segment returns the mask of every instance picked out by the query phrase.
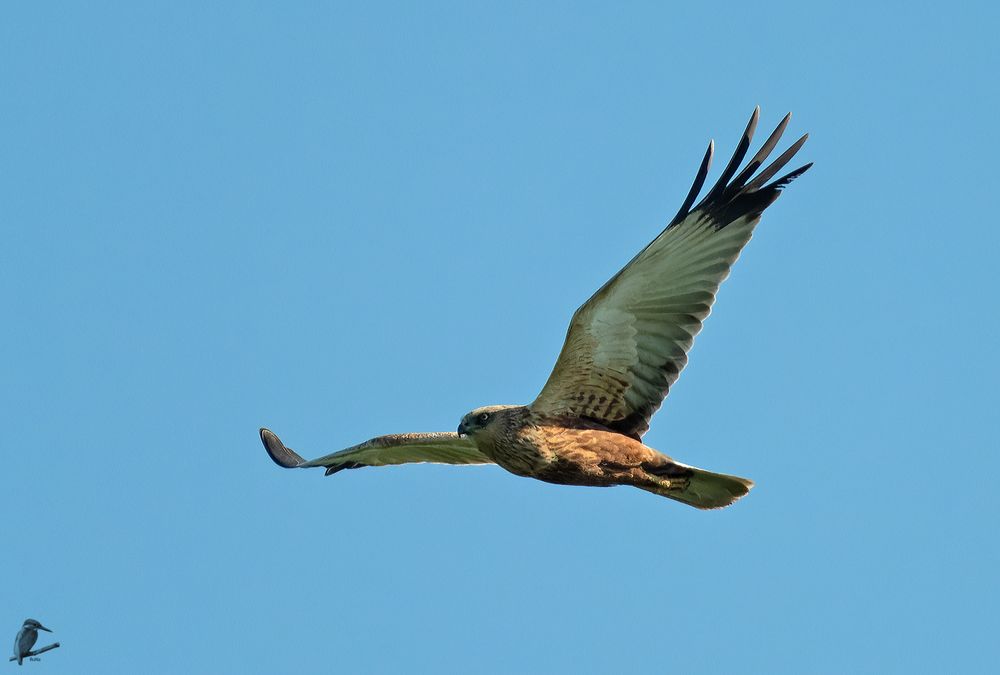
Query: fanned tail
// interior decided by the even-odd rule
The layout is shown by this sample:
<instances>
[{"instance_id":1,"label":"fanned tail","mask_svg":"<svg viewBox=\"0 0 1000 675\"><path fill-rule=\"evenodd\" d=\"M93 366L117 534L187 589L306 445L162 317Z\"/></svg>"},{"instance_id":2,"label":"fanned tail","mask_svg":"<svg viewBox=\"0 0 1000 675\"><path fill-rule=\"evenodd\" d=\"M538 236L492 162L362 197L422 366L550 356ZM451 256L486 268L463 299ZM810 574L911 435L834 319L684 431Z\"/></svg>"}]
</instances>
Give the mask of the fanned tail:
<instances>
[{"instance_id":1,"label":"fanned tail","mask_svg":"<svg viewBox=\"0 0 1000 675\"><path fill-rule=\"evenodd\" d=\"M646 471L656 477L665 480L662 485L637 485L642 489L689 505L701 509L719 509L730 505L748 494L754 484L751 480L736 476L711 472L671 461L661 466L646 467Z\"/></svg>"}]
</instances>

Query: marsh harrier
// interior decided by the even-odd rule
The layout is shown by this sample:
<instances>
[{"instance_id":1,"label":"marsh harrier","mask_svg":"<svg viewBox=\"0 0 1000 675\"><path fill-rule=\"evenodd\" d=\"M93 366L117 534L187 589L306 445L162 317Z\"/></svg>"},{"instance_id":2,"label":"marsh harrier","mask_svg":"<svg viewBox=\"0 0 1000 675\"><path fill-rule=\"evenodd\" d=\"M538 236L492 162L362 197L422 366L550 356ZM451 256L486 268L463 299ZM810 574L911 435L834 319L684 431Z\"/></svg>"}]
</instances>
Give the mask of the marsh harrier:
<instances>
[{"instance_id":1,"label":"marsh harrier","mask_svg":"<svg viewBox=\"0 0 1000 675\"><path fill-rule=\"evenodd\" d=\"M382 436L308 462L284 445L274 433L262 428L259 435L273 461L285 468L325 467L327 475L346 469L423 462L454 464L496 464L514 474L559 484L594 486L629 485L703 509L724 508L748 493L754 483L744 478L705 471L676 461L641 443L650 421L687 362L687 354L711 309L718 289L758 223L763 211L778 198L781 190L810 167L810 163L772 180L800 149L808 135L803 136L765 168L761 168L783 134L791 115L787 115L741 171L758 120L759 108L755 110L733 156L715 184L695 206L709 170L714 148L710 142L688 196L666 228L576 311L552 373L537 398L528 405L496 405L478 408L463 416L456 432L414 433Z\"/></svg>"}]
</instances>

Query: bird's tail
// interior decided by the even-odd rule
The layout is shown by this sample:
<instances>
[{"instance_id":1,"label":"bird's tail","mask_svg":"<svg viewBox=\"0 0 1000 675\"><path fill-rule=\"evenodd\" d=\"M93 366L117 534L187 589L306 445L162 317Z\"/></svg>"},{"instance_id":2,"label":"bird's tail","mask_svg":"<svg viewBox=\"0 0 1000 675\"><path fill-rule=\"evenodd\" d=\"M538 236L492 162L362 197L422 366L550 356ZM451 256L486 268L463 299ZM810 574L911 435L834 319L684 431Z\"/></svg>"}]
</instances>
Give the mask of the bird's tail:
<instances>
[{"instance_id":1,"label":"bird's tail","mask_svg":"<svg viewBox=\"0 0 1000 675\"><path fill-rule=\"evenodd\" d=\"M671 461L661 466L644 467L647 472L661 479L660 484L638 486L645 490L673 499L700 509L716 509L728 506L746 495L754 485L751 480L736 476L711 472Z\"/></svg>"}]
</instances>

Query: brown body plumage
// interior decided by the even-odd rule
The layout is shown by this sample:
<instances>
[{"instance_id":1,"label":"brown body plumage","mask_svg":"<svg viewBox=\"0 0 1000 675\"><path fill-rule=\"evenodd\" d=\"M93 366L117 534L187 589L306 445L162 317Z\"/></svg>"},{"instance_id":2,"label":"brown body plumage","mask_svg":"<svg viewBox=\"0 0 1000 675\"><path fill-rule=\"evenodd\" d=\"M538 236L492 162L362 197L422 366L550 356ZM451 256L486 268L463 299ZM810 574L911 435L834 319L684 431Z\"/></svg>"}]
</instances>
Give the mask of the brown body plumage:
<instances>
[{"instance_id":1,"label":"brown body plumage","mask_svg":"<svg viewBox=\"0 0 1000 675\"><path fill-rule=\"evenodd\" d=\"M577 419L558 419L537 415L527 405L496 410L491 421L476 431L473 437L478 449L493 461L512 473L558 484L598 486L608 486L649 480L642 466L658 466L670 460L654 450L597 424ZM461 433L469 433L472 429L467 425Z\"/></svg>"},{"instance_id":2,"label":"brown body plumage","mask_svg":"<svg viewBox=\"0 0 1000 675\"><path fill-rule=\"evenodd\" d=\"M781 190L812 165L807 165L772 180L805 142L805 135L769 165L761 169L789 122L787 115L741 171L760 112L755 110L732 158L703 200L694 206L706 178L715 146L710 143L693 185L676 216L658 236L575 312L553 372L535 400L529 406L491 406L474 410L463 418L457 433L404 434L383 436L309 462L302 459L265 428L260 435L271 458L283 467L325 467L328 475L346 469L414 462L461 464L495 463L514 474L560 484L594 486L630 485L704 509L725 507L749 492L753 482L684 465L641 443L651 419L685 367L689 351L711 309L717 291L752 234L764 210L777 199Z\"/></svg>"},{"instance_id":3,"label":"brown body plumage","mask_svg":"<svg viewBox=\"0 0 1000 675\"><path fill-rule=\"evenodd\" d=\"M514 474L556 484L601 487L628 485L705 508L716 508L727 505L747 493L753 484L749 480L707 472L682 464L634 439L597 423L577 418L552 417L534 412L530 406L489 406L472 411L461 422L458 434L472 438L479 451L493 462ZM692 494L691 489L697 485L705 493L698 480L699 475L712 477L723 484L720 494Z\"/></svg>"}]
</instances>

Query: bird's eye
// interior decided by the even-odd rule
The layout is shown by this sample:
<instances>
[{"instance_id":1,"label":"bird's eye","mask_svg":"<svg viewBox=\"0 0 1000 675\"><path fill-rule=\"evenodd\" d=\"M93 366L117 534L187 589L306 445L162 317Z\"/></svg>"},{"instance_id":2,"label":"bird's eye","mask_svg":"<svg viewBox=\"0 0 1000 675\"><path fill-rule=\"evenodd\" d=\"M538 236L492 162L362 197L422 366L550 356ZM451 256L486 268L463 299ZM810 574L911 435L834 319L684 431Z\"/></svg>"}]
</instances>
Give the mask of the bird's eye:
<instances>
[{"instance_id":1,"label":"bird's eye","mask_svg":"<svg viewBox=\"0 0 1000 675\"><path fill-rule=\"evenodd\" d=\"M479 415L479 422L484 424L489 421L490 416L488 413L483 413Z\"/></svg>"}]
</instances>

